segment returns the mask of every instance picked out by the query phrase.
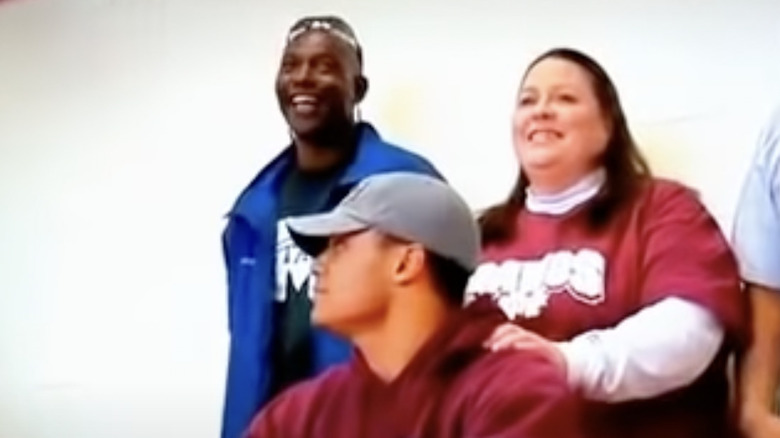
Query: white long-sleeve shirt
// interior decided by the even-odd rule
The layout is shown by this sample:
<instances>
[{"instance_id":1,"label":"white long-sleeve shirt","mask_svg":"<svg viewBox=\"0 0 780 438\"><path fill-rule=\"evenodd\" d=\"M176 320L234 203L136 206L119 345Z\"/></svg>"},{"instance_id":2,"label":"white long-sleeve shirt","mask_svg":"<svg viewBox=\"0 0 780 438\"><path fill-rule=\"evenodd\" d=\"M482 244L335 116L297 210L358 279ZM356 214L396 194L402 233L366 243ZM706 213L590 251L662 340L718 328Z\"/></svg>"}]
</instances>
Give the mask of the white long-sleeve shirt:
<instances>
[{"instance_id":1,"label":"white long-sleeve shirt","mask_svg":"<svg viewBox=\"0 0 780 438\"><path fill-rule=\"evenodd\" d=\"M724 329L711 313L701 306L678 298L667 298L626 318L613 328L601 330L592 330L581 334L569 341L558 344L566 359L570 384L581 389L587 398L603 401L615 402L654 397L692 382L705 371L720 349L724 336Z\"/></svg>"},{"instance_id":2,"label":"white long-sleeve shirt","mask_svg":"<svg viewBox=\"0 0 780 438\"><path fill-rule=\"evenodd\" d=\"M587 331L566 342L557 343L566 358L570 384L580 389L589 399L612 402L650 398L691 383L703 373L719 351L725 332L724 327L710 311L702 306L680 298L670 297L644 308L611 328ZM594 196L604 181L603 171L599 170L564 192L550 196L535 195L530 189L527 194L526 207L531 211L556 215L564 214Z\"/></svg>"}]
</instances>

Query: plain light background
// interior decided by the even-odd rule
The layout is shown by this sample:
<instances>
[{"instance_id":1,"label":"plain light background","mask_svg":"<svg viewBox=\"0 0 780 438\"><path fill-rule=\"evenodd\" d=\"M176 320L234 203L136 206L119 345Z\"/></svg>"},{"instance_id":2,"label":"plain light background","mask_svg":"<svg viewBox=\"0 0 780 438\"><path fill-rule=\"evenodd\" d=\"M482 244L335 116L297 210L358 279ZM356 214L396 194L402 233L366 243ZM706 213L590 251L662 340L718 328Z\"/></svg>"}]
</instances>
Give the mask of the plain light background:
<instances>
[{"instance_id":1,"label":"plain light background","mask_svg":"<svg viewBox=\"0 0 780 438\"><path fill-rule=\"evenodd\" d=\"M225 287L219 241L224 216L238 192L287 141L286 129L278 113L272 84L287 26L304 14L331 12L343 15L355 26L366 52L366 69L373 85L362 111L388 138L429 156L477 209L505 196L516 170L509 140L509 124L515 90L525 65L542 50L565 44L589 52L607 68L618 86L633 129L659 174L680 178L699 189L725 231L729 229L737 193L760 126L780 99L780 4L777 0L497 1L414 0L380 1L146 0L0 0L0 438L213 437L218 435L227 348Z\"/></svg>"}]
</instances>

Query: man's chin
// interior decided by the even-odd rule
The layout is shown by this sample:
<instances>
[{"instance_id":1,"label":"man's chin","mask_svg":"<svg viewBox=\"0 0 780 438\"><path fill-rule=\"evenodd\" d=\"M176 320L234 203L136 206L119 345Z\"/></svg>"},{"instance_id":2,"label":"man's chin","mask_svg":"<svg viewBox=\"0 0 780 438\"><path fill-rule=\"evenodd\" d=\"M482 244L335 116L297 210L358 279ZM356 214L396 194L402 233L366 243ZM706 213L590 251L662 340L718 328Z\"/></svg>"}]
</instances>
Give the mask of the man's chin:
<instances>
[{"instance_id":1,"label":"man's chin","mask_svg":"<svg viewBox=\"0 0 780 438\"><path fill-rule=\"evenodd\" d=\"M295 138L306 141L310 144L315 146L334 147L342 147L339 145L333 144L334 140L338 140L349 122L345 122L316 118L304 119L300 118L290 117L287 119L289 128L294 134Z\"/></svg>"},{"instance_id":2,"label":"man's chin","mask_svg":"<svg viewBox=\"0 0 780 438\"><path fill-rule=\"evenodd\" d=\"M292 116L287 119L288 125L290 129L297 138L306 139L316 139L320 134L326 130L325 122L319 118L315 119L303 119Z\"/></svg>"},{"instance_id":3,"label":"man's chin","mask_svg":"<svg viewBox=\"0 0 780 438\"><path fill-rule=\"evenodd\" d=\"M331 312L327 309L318 308L318 304L315 300L311 313L311 325L320 329L325 330L337 335L343 335L345 326L348 325L348 319L338 312Z\"/></svg>"},{"instance_id":4,"label":"man's chin","mask_svg":"<svg viewBox=\"0 0 780 438\"><path fill-rule=\"evenodd\" d=\"M311 311L311 324L320 328L327 328L328 323L328 319L326 312L323 312L319 305L317 301L317 297L315 297Z\"/></svg>"}]
</instances>

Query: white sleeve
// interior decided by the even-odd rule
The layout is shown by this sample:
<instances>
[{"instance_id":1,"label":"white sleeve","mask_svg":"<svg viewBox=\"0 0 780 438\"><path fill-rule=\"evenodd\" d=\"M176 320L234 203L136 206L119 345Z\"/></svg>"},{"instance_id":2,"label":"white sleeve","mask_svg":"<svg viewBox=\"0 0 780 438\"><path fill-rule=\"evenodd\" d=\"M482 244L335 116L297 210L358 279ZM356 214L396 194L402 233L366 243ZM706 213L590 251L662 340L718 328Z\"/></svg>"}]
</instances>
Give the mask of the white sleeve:
<instances>
[{"instance_id":1,"label":"white sleeve","mask_svg":"<svg viewBox=\"0 0 780 438\"><path fill-rule=\"evenodd\" d=\"M679 298L671 297L647 307L625 319L613 328L586 332L567 342L557 343L567 360L570 385L582 390L586 398L609 402L616 402L654 397L691 383L705 371L720 349L724 336L724 329L711 312L701 306Z\"/></svg>"}]
</instances>

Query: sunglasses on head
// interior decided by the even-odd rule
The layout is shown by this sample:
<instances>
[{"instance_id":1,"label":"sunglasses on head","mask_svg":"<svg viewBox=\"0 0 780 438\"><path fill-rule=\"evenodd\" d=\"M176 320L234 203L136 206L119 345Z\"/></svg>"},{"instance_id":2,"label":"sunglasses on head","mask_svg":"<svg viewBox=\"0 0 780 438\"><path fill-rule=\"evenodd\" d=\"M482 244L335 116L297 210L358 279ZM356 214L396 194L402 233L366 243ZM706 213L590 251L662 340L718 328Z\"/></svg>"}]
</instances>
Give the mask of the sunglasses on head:
<instances>
[{"instance_id":1,"label":"sunglasses on head","mask_svg":"<svg viewBox=\"0 0 780 438\"><path fill-rule=\"evenodd\" d=\"M315 30L324 31L329 33L341 39L357 50L359 50L359 45L353 31L348 24L338 18L328 17L315 17L311 18L305 18L301 20L292 27L288 35L288 43L304 33Z\"/></svg>"}]
</instances>

